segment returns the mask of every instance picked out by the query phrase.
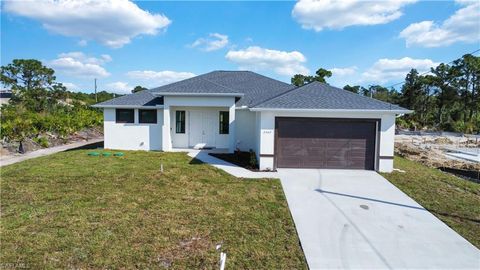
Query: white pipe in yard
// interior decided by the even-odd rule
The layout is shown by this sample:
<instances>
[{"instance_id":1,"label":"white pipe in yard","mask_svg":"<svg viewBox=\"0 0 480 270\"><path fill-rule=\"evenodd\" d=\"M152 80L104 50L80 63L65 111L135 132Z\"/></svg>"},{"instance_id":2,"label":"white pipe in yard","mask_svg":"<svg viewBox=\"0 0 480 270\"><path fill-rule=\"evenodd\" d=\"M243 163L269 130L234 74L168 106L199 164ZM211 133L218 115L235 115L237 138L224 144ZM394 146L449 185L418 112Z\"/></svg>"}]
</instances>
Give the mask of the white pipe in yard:
<instances>
[{"instance_id":1,"label":"white pipe in yard","mask_svg":"<svg viewBox=\"0 0 480 270\"><path fill-rule=\"evenodd\" d=\"M221 252L220 255L220 270L224 270L226 261L226 253Z\"/></svg>"}]
</instances>

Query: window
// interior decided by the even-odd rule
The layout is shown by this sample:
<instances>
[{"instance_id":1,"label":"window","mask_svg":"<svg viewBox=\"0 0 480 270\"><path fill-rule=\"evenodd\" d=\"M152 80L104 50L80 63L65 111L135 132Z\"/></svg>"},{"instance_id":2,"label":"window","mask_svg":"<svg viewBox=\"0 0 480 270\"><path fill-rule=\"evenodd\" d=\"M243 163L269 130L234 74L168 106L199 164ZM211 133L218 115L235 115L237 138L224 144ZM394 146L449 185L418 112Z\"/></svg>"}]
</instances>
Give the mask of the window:
<instances>
[{"instance_id":1,"label":"window","mask_svg":"<svg viewBox=\"0 0 480 270\"><path fill-rule=\"evenodd\" d=\"M139 123L151 123L156 124L157 122L157 111L155 110L139 110Z\"/></svg>"},{"instance_id":2,"label":"window","mask_svg":"<svg viewBox=\"0 0 480 270\"><path fill-rule=\"evenodd\" d=\"M222 112L219 112L219 133L222 134L229 134L229 112L224 111L220 111Z\"/></svg>"},{"instance_id":3,"label":"window","mask_svg":"<svg viewBox=\"0 0 480 270\"><path fill-rule=\"evenodd\" d=\"M134 109L116 109L116 123L134 123Z\"/></svg>"},{"instance_id":4,"label":"window","mask_svg":"<svg viewBox=\"0 0 480 270\"><path fill-rule=\"evenodd\" d=\"M185 111L176 111L176 133L185 133Z\"/></svg>"}]
</instances>

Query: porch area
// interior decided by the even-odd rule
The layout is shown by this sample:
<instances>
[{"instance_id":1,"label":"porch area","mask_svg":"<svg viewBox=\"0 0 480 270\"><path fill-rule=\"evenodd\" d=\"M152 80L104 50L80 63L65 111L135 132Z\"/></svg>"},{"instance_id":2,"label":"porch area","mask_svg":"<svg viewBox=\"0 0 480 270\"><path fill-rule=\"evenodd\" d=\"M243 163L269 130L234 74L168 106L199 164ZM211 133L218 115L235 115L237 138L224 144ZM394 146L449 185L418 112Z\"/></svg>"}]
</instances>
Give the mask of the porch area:
<instances>
[{"instance_id":1,"label":"porch area","mask_svg":"<svg viewBox=\"0 0 480 270\"><path fill-rule=\"evenodd\" d=\"M217 149L222 152L233 152L235 149L235 100L231 97L212 97L208 98L204 97L198 97L194 99L187 97L170 96L165 98L163 110L162 141L162 151L176 151L180 149Z\"/></svg>"}]
</instances>

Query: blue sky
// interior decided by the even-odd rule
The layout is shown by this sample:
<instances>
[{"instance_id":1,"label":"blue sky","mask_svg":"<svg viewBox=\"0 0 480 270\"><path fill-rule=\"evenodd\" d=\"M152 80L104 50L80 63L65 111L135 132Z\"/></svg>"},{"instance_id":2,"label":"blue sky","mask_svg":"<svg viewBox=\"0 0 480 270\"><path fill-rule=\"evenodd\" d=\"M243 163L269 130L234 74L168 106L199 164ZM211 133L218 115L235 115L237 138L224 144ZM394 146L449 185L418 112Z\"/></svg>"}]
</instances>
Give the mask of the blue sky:
<instances>
[{"instance_id":1,"label":"blue sky","mask_svg":"<svg viewBox=\"0 0 480 270\"><path fill-rule=\"evenodd\" d=\"M98 89L126 93L136 85L153 87L214 70L229 70L248 69L287 82L294 73L312 74L320 67L333 70L334 76L327 81L333 85L341 87L347 84L359 84L367 86L373 84L388 86L403 80L405 74L411 67L424 71L440 62L447 62L480 48L480 2L450 1L355 1L344 3L340 1L258 2L174 2L111 0L97 1L79 0L75 2L49 1L40 2L16 1L3 1L1 21L1 64L5 65L17 58L34 58L55 69L58 81L65 83L71 90L93 92L93 78L98 78Z\"/></svg>"}]
</instances>

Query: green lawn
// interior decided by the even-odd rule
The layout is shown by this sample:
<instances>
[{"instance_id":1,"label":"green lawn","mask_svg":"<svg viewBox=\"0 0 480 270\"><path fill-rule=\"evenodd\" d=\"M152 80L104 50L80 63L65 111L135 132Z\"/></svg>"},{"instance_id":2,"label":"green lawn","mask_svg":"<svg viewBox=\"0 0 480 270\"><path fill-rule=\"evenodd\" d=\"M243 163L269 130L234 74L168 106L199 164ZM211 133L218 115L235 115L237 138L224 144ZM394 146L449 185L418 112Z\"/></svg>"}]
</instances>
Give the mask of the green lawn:
<instances>
[{"instance_id":1,"label":"green lawn","mask_svg":"<svg viewBox=\"0 0 480 270\"><path fill-rule=\"evenodd\" d=\"M394 163L394 167L406 171L405 173L398 172L394 172L390 174L383 174L383 176L431 212L474 245L480 248L480 185L440 171L400 157L395 157Z\"/></svg>"},{"instance_id":2,"label":"green lawn","mask_svg":"<svg viewBox=\"0 0 480 270\"><path fill-rule=\"evenodd\" d=\"M19 265L35 269L71 268L212 269L217 266L219 254L214 247L220 243L227 254L227 269L305 269L306 265L280 183L276 180L240 180L217 169L194 160L181 153L166 153L125 151L125 157L89 157L86 150L66 152L26 161L1 168L1 234L0 265L7 266ZM164 165L164 172L160 173L160 164Z\"/></svg>"}]
</instances>

